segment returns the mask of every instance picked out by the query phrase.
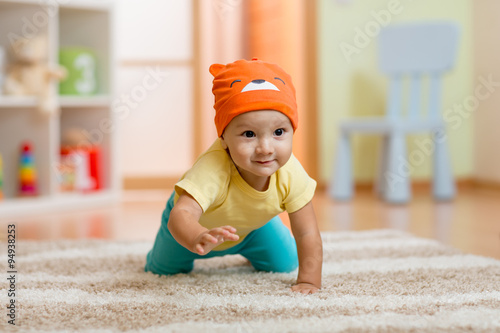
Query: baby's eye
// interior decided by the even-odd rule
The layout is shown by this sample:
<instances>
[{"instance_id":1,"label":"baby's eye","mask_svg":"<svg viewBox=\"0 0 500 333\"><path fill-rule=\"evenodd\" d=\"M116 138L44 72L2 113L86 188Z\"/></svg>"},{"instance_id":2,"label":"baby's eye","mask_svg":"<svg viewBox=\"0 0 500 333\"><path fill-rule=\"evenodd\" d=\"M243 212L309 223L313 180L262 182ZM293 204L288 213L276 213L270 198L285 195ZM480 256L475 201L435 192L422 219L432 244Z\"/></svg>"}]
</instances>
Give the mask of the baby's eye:
<instances>
[{"instance_id":1,"label":"baby's eye","mask_svg":"<svg viewBox=\"0 0 500 333\"><path fill-rule=\"evenodd\" d=\"M256 134L252 131L246 131L243 133L243 137L244 136L248 138L254 137L255 135Z\"/></svg>"},{"instance_id":2,"label":"baby's eye","mask_svg":"<svg viewBox=\"0 0 500 333\"><path fill-rule=\"evenodd\" d=\"M284 133L284 129L280 128L281 129L277 129L274 131L274 135L277 136L282 136Z\"/></svg>"}]
</instances>

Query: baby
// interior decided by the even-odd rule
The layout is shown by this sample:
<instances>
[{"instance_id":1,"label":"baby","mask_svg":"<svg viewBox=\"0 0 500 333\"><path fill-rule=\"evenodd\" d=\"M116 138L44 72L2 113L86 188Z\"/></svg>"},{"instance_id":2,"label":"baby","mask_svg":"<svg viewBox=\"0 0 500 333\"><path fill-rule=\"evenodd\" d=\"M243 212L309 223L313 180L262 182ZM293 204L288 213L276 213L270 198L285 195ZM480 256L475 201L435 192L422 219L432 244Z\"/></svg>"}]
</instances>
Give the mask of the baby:
<instances>
[{"instance_id":1,"label":"baby","mask_svg":"<svg viewBox=\"0 0 500 333\"><path fill-rule=\"evenodd\" d=\"M291 290L305 294L316 293L321 286L322 258L322 243L311 201L316 187L316 182L310 178L292 152L293 135L298 123L298 118L295 91L289 75L276 65L253 59L252 61L240 60L226 65L214 64L209 69L214 78L212 91L215 97L215 124L219 136L210 148L199 157L191 169L187 171L176 185L163 213L161 226L152 249L148 254L145 270L164 275L191 272L194 260L230 254L239 254L248 259L256 270L272 272L290 272L298 268L298 277ZM289 215L293 236L277 215L286 210Z\"/></svg>"}]
</instances>

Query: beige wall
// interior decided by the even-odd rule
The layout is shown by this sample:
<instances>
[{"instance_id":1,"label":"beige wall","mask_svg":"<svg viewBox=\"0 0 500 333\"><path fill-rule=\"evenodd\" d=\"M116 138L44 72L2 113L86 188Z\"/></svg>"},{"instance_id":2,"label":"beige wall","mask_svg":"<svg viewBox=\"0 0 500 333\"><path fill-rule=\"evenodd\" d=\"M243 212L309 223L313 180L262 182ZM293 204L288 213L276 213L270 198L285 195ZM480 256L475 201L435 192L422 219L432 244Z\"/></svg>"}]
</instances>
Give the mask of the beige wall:
<instances>
[{"instance_id":1,"label":"beige wall","mask_svg":"<svg viewBox=\"0 0 500 333\"><path fill-rule=\"evenodd\" d=\"M482 94L478 94L479 106L471 112L475 122L475 163L474 176L481 181L500 183L500 58L500 0L477 0L473 2L474 34L474 71L476 80L473 82ZM495 82L496 86L491 86L489 90L481 87L484 81L478 78L490 79Z\"/></svg>"},{"instance_id":2,"label":"beige wall","mask_svg":"<svg viewBox=\"0 0 500 333\"><path fill-rule=\"evenodd\" d=\"M448 19L456 21L461 25L463 35L460 46L457 68L445 78L443 110L452 110L455 103L463 103L475 96L475 89L482 84L478 77L500 81L500 47L497 42L500 31L500 0L419 0L353 0L349 1L317 0L318 32L318 122L320 181L329 180L337 135L337 125L340 119L356 115L383 115L385 103L386 81L377 69L375 41L371 43L347 60L339 46L342 42L352 43L357 30L376 20L373 14L390 9L390 4L398 5L396 14L390 16L391 23L428 19ZM247 55L242 37L245 33L244 1L223 2L216 0L194 1L198 6L198 20L194 25L199 31L193 33L187 29L172 30L161 15L153 15L158 19L149 22L155 35L146 31L135 37L140 46L129 45L132 35L118 43L118 53L120 61L141 60L151 64L157 59L162 58L175 64L179 59L191 59L196 50L190 48L192 42L198 43L201 55L194 66L199 72L197 93L193 88L190 60L179 64L185 69L175 70L156 91L149 93L147 99L123 121L121 146L122 156L120 162L126 176L176 177L191 165L193 158L210 144L216 135L213 124L213 97L211 93L211 77L207 67L214 62L226 63ZM453 115L449 124L449 141L455 176L465 178L476 177L482 180L500 182L500 155L496 146L500 141L500 131L496 128L500 122L500 94L495 91L481 100L476 110ZM373 137L357 137L355 141L355 174L358 181L372 180L375 171L379 141ZM127 67L120 77L119 84L120 92L129 93L147 76L145 66ZM431 172L430 159L414 170L414 179L429 179ZM198 144L183 136L193 130L192 121L198 122ZM186 7L172 0L164 3L163 12L173 12L169 6ZM148 40L165 42L149 44ZM123 1L133 7L132 0ZM168 142L177 144L164 148ZM192 111L198 119L191 119ZM186 110L187 114L181 114L179 110ZM182 156L173 161L172 156ZM121 37L129 34L118 32ZM191 152L186 156L184 148ZM167 110L164 105L174 106Z\"/></svg>"},{"instance_id":3,"label":"beige wall","mask_svg":"<svg viewBox=\"0 0 500 333\"><path fill-rule=\"evenodd\" d=\"M306 38L307 33L305 28L307 19L306 12L307 0L248 0L246 8L248 44L247 59L256 57L267 62L276 63L291 75L296 94L299 123L297 130L294 134L293 153L301 162L307 172L314 178L317 174L317 159L310 147L316 143L311 140L315 135L316 123L315 110L310 109L308 85L311 79L308 69L307 47L310 45Z\"/></svg>"},{"instance_id":4,"label":"beige wall","mask_svg":"<svg viewBox=\"0 0 500 333\"><path fill-rule=\"evenodd\" d=\"M211 90L213 77L209 72L209 66L214 63L226 64L243 57L243 27L242 23L243 9L243 1L231 1L227 2L216 0L206 0L204 1L198 1L199 11L199 40L200 54L198 54L197 64L199 72L199 111L200 141L196 148L198 154L206 150L213 142L217 138L217 134L214 123L215 112L213 108L214 101L214 97Z\"/></svg>"},{"instance_id":5,"label":"beige wall","mask_svg":"<svg viewBox=\"0 0 500 333\"><path fill-rule=\"evenodd\" d=\"M358 33L376 25L434 19L453 20L461 26L462 36L460 43L456 68L444 78L443 112L452 107L454 103L462 103L473 91L472 28L472 0L422 0L418 1L402 0L356 0L346 1L318 0L319 36L318 42L319 46L318 62L319 76L318 93L319 97L321 178L324 182L330 178L338 134L338 124L341 119L357 116L384 115L387 80L378 70L376 51L376 36L359 48L359 52L346 57L341 48L342 43L354 44ZM448 129L453 170L456 177L467 178L471 176L474 168L473 163L473 119L465 119L458 127ZM372 181L376 171L380 141L377 136L360 136L354 138L354 174L357 181ZM428 179L431 174L431 158L429 157L420 165L416 166L411 176L415 179ZM409 141L409 151L416 148L414 140L421 138L415 137Z\"/></svg>"}]
</instances>

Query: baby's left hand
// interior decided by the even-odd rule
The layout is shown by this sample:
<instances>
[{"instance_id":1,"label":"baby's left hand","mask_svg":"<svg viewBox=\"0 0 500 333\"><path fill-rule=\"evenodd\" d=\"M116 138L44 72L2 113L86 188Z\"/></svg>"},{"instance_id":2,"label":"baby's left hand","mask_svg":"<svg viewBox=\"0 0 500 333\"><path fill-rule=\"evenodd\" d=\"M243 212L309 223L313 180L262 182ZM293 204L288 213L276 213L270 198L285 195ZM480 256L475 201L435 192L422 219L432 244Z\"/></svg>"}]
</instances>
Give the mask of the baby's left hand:
<instances>
[{"instance_id":1,"label":"baby's left hand","mask_svg":"<svg viewBox=\"0 0 500 333\"><path fill-rule=\"evenodd\" d=\"M306 295L316 293L319 289L319 288L309 283L298 283L294 285L293 285L291 289L291 290L295 292L299 292Z\"/></svg>"}]
</instances>

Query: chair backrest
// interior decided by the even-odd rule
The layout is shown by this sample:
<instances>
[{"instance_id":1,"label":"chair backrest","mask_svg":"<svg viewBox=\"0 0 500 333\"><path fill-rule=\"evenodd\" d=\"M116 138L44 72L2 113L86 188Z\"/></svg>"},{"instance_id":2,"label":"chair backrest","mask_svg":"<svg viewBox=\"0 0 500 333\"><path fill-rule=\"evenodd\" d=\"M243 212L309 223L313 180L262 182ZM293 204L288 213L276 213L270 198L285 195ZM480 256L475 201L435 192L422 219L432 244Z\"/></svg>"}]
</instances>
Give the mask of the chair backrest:
<instances>
[{"instance_id":1,"label":"chair backrest","mask_svg":"<svg viewBox=\"0 0 500 333\"><path fill-rule=\"evenodd\" d=\"M400 118L404 109L402 105L403 85L403 79L408 76L410 80L410 93L408 103L408 118L418 118L420 114L422 95L421 90L423 78L429 76L428 112L423 112L424 116L433 118L440 116L441 78L442 74L455 66L459 35L459 29L455 23L439 21L435 22L424 22L419 23L397 24L390 25L382 30L379 36L379 68L391 78L387 111L387 116L391 118Z\"/></svg>"}]
</instances>

